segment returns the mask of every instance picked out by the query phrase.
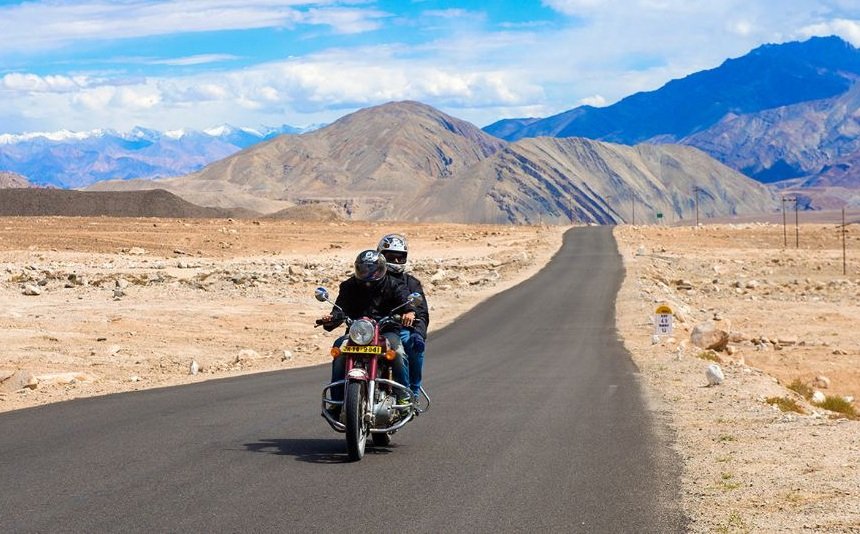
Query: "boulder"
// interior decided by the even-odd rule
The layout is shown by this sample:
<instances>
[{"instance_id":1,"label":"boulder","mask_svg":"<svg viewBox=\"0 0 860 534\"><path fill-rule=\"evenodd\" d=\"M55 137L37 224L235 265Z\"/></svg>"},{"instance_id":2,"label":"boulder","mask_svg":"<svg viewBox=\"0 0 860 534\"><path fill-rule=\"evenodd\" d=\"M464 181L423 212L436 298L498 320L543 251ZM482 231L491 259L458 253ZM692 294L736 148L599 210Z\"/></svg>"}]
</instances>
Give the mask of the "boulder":
<instances>
[{"instance_id":1,"label":"boulder","mask_svg":"<svg viewBox=\"0 0 860 534\"><path fill-rule=\"evenodd\" d=\"M706 370L706 376L709 386L713 386L721 384L725 378L723 372L721 368L718 364L714 363L709 365Z\"/></svg>"},{"instance_id":2,"label":"boulder","mask_svg":"<svg viewBox=\"0 0 860 534\"><path fill-rule=\"evenodd\" d=\"M26 296L37 296L41 294L41 289L36 285L30 284L26 284L22 292Z\"/></svg>"},{"instance_id":3,"label":"boulder","mask_svg":"<svg viewBox=\"0 0 860 534\"><path fill-rule=\"evenodd\" d=\"M38 387L39 381L31 372L23 370L16 371L0 382L0 392L11 393L23 389L35 389Z\"/></svg>"},{"instance_id":4,"label":"boulder","mask_svg":"<svg viewBox=\"0 0 860 534\"><path fill-rule=\"evenodd\" d=\"M815 377L812 383L813 387L821 389L829 389L831 382L827 376L819 375Z\"/></svg>"},{"instance_id":5,"label":"boulder","mask_svg":"<svg viewBox=\"0 0 860 534\"><path fill-rule=\"evenodd\" d=\"M691 333L691 342L698 347L708 350L723 351L726 347L729 340L729 333L720 329L711 321L706 321L695 326Z\"/></svg>"},{"instance_id":6,"label":"boulder","mask_svg":"<svg viewBox=\"0 0 860 534\"><path fill-rule=\"evenodd\" d=\"M95 377L86 373L80 372L60 372L58 373L48 373L35 376L35 378L39 384L52 385L63 385L84 382L91 382L95 381Z\"/></svg>"}]
</instances>

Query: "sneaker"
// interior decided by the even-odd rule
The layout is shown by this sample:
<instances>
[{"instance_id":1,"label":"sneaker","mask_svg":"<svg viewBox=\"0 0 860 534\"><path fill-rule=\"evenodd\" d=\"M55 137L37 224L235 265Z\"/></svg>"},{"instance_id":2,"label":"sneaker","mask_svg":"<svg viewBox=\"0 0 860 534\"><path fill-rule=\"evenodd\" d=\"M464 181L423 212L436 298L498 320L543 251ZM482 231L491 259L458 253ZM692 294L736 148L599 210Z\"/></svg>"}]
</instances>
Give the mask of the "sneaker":
<instances>
[{"instance_id":1,"label":"sneaker","mask_svg":"<svg viewBox=\"0 0 860 534\"><path fill-rule=\"evenodd\" d=\"M403 397L398 399L397 400L396 404L399 406L407 406L412 404L410 400L407 398Z\"/></svg>"}]
</instances>

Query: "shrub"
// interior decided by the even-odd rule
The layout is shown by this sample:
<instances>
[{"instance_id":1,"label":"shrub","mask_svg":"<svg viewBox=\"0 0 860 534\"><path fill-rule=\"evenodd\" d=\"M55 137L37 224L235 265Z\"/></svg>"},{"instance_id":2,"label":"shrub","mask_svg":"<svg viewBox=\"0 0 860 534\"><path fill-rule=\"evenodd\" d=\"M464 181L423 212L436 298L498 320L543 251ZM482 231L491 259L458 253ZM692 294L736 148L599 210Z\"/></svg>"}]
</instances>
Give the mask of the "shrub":
<instances>
[{"instance_id":1,"label":"shrub","mask_svg":"<svg viewBox=\"0 0 860 534\"><path fill-rule=\"evenodd\" d=\"M782 412L795 412L801 414L805 414L804 410L794 399L786 397L769 397L765 400L768 404L777 406Z\"/></svg>"},{"instance_id":2,"label":"shrub","mask_svg":"<svg viewBox=\"0 0 860 534\"><path fill-rule=\"evenodd\" d=\"M723 363L721 359L714 350L705 350L697 354L697 357L704 360L712 361L718 363Z\"/></svg>"},{"instance_id":3,"label":"shrub","mask_svg":"<svg viewBox=\"0 0 860 534\"><path fill-rule=\"evenodd\" d=\"M852 403L839 396L826 396L825 401L817 406L828 410L839 413L850 419L859 419L858 414Z\"/></svg>"},{"instance_id":4,"label":"shrub","mask_svg":"<svg viewBox=\"0 0 860 534\"><path fill-rule=\"evenodd\" d=\"M803 382L798 378L797 378L789 384L787 388L799 394L807 400L811 399L813 392L812 388Z\"/></svg>"}]
</instances>

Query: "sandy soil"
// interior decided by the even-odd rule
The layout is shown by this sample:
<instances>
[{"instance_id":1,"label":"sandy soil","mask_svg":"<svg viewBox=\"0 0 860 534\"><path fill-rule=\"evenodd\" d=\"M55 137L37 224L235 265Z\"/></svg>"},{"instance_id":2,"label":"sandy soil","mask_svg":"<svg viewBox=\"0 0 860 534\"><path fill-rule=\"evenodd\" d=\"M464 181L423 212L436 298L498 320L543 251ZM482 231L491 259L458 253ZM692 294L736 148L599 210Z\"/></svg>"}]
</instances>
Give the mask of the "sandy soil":
<instances>
[{"instance_id":1,"label":"sandy soil","mask_svg":"<svg viewBox=\"0 0 860 534\"><path fill-rule=\"evenodd\" d=\"M619 329L641 372L655 406L677 433L677 449L684 462L683 506L692 519L691 532L860 532L860 422L822 408L786 387L794 381L833 398L860 397L860 239L857 225L849 227L846 244L848 260L843 274L841 235L835 225L800 225L798 249L793 228L789 228L787 248L782 225L753 223L679 228L618 226L616 233L628 272L617 303ZM693 327L706 321L731 335L727 348L710 354L690 342ZM659 303L667 303L674 309L674 335L654 338L653 316ZM704 370L714 362L705 357L718 358L726 380L710 388ZM788 399L795 401L803 413L782 410L767 400Z\"/></svg>"},{"instance_id":2,"label":"sandy soil","mask_svg":"<svg viewBox=\"0 0 860 534\"><path fill-rule=\"evenodd\" d=\"M79 397L177 384L247 373L329 362L328 347L335 336L313 328L313 320L331 309L313 299L313 288L323 285L336 295L338 283L350 274L352 262L360 249L374 248L380 236L393 231L405 233L410 241L411 269L424 283L431 309L431 334L481 300L528 277L542 267L560 246L563 227L518 227L366 223L342 223L240 220L75 218L0 218L0 412ZM190 375L191 361L198 362L199 373Z\"/></svg>"}]
</instances>

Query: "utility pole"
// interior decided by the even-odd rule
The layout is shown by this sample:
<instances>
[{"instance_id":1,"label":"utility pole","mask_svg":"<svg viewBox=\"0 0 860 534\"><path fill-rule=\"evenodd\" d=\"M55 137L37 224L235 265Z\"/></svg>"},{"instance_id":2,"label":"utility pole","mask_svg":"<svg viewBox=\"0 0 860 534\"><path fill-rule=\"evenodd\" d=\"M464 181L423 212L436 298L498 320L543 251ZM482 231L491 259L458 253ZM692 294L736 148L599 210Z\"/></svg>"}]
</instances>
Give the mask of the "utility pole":
<instances>
[{"instance_id":1,"label":"utility pole","mask_svg":"<svg viewBox=\"0 0 860 534\"><path fill-rule=\"evenodd\" d=\"M787 236L786 221L785 204L786 200L785 197L782 197L782 214L783 218L784 240L784 248L787 248Z\"/></svg>"},{"instance_id":2,"label":"utility pole","mask_svg":"<svg viewBox=\"0 0 860 534\"><path fill-rule=\"evenodd\" d=\"M635 196L631 195L632 216L632 225L635 225Z\"/></svg>"},{"instance_id":3,"label":"utility pole","mask_svg":"<svg viewBox=\"0 0 860 534\"><path fill-rule=\"evenodd\" d=\"M784 231L784 247L787 248L787 232L786 223L785 202L794 202L795 208L796 244L796 248L799 248L799 232L797 202L797 197L784 197L783 195L782 200L783 223Z\"/></svg>"},{"instance_id":4,"label":"utility pole","mask_svg":"<svg viewBox=\"0 0 860 534\"><path fill-rule=\"evenodd\" d=\"M696 227L700 226L699 225L699 195L700 189L697 185L693 190L695 195L695 205L696 223Z\"/></svg>"},{"instance_id":5,"label":"utility pole","mask_svg":"<svg viewBox=\"0 0 860 534\"><path fill-rule=\"evenodd\" d=\"M843 275L847 275L846 247L846 239L847 229L845 221L845 209L843 206L842 211L842 237L843 259Z\"/></svg>"},{"instance_id":6,"label":"utility pole","mask_svg":"<svg viewBox=\"0 0 860 534\"><path fill-rule=\"evenodd\" d=\"M799 248L799 235L798 212L798 200L796 196L795 196L794 200L795 208L795 216L796 238L796 248L800 249Z\"/></svg>"}]
</instances>

